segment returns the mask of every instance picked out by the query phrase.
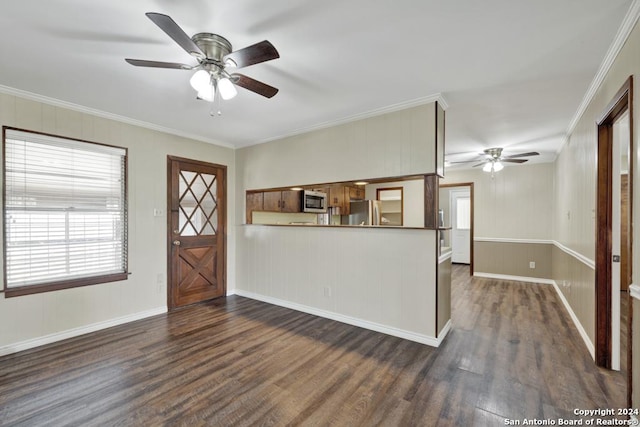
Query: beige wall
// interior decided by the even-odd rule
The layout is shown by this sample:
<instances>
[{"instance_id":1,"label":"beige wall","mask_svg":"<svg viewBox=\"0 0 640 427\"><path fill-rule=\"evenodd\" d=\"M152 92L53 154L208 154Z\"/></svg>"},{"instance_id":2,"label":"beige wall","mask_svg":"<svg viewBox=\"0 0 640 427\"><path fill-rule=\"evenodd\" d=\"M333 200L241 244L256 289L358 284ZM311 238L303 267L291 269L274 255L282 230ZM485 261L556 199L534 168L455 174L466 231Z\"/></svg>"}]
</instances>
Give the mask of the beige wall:
<instances>
[{"instance_id":1,"label":"beige wall","mask_svg":"<svg viewBox=\"0 0 640 427\"><path fill-rule=\"evenodd\" d=\"M556 246L552 247L552 278L556 283L564 298L568 303L580 324L578 328L582 330L588 339L585 340L592 354L594 354L593 345L595 337L594 296L594 291L595 271L592 265L588 265L585 261L580 259Z\"/></svg>"},{"instance_id":2,"label":"beige wall","mask_svg":"<svg viewBox=\"0 0 640 427\"><path fill-rule=\"evenodd\" d=\"M328 227L291 227L256 225L239 226L238 241L238 294L391 334L431 345L436 345L436 284L435 269L437 261L434 230L408 230L388 228Z\"/></svg>"},{"instance_id":3,"label":"beige wall","mask_svg":"<svg viewBox=\"0 0 640 427\"><path fill-rule=\"evenodd\" d=\"M241 294L349 322L433 345L436 341L436 232L428 230L301 227L275 227L256 225L238 225L237 292ZM245 190L421 174L435 172L435 104L432 103L392 113L238 150L236 160L238 209L236 213L238 224L243 223Z\"/></svg>"},{"instance_id":4,"label":"beige wall","mask_svg":"<svg viewBox=\"0 0 640 427\"><path fill-rule=\"evenodd\" d=\"M474 272L481 273L547 279L551 279L551 249L553 186L553 164L522 164L515 166L507 166L492 178L490 173L483 172L481 168L460 171L448 170L440 184L449 184L474 182ZM448 199L450 188L443 188L440 192L440 207L449 212ZM535 269L528 268L531 261L536 263Z\"/></svg>"},{"instance_id":5,"label":"beige wall","mask_svg":"<svg viewBox=\"0 0 640 427\"><path fill-rule=\"evenodd\" d=\"M562 280L558 272L575 270L574 265L580 265L575 259L582 258L592 266L595 258L595 204L597 129L596 122L614 96L630 75L634 75L634 115L632 125L634 129L640 129L640 116L638 112L640 60L640 27L637 23L594 96L577 123L566 144L561 151L555 164L554 223L553 238L576 254L572 257L554 258L554 276ZM580 267L571 280L571 286L558 286L593 343L595 319L595 289L593 277L594 273L585 271ZM640 200L640 176L637 172L637 166L640 162L640 145L638 141L638 132L635 132L632 143L634 148L634 172L633 197L636 201ZM635 272L640 271L640 251L633 250L633 284L638 281ZM633 245L638 248L640 228L634 226ZM640 224L640 209L633 209L633 223ZM633 383L636 394L640 389L640 384ZM569 273L563 275L570 277Z\"/></svg>"},{"instance_id":6,"label":"beige wall","mask_svg":"<svg viewBox=\"0 0 640 427\"><path fill-rule=\"evenodd\" d=\"M451 256L446 256L446 259L440 261L438 266L437 301L438 310L437 321L437 332L439 336L451 318L451 294L452 272Z\"/></svg>"},{"instance_id":7,"label":"beige wall","mask_svg":"<svg viewBox=\"0 0 640 427\"><path fill-rule=\"evenodd\" d=\"M479 273L484 273L550 280L552 267L552 243L534 243L487 241L476 241L474 243L474 272ZM530 268L530 262L535 262L535 268Z\"/></svg>"},{"instance_id":8,"label":"beige wall","mask_svg":"<svg viewBox=\"0 0 640 427\"><path fill-rule=\"evenodd\" d=\"M553 185L553 164L523 164L515 166L507 166L492 178L490 173L484 172L479 168L459 171L447 170L441 184L452 184L466 182L474 182L474 226L475 237L517 239L534 239L551 240L552 228L551 222Z\"/></svg>"},{"instance_id":9,"label":"beige wall","mask_svg":"<svg viewBox=\"0 0 640 427\"><path fill-rule=\"evenodd\" d=\"M235 171L234 150L195 141L13 96L0 94L0 124L120 146L128 147L129 245L129 280L12 298L0 298L0 352L7 352L29 340L35 340L88 326L166 309L166 276L167 272L166 249L166 155L173 155L221 164L228 165L228 216L232 232L235 215ZM235 240L232 234L228 236L227 278L229 288L233 288L235 281ZM165 215L153 217L154 208L162 209Z\"/></svg>"},{"instance_id":10,"label":"beige wall","mask_svg":"<svg viewBox=\"0 0 640 427\"><path fill-rule=\"evenodd\" d=\"M252 189L284 187L429 173L435 172L435 103L429 104L344 124L237 150L238 176L237 198L244 199L245 191ZM244 223L244 209L237 209L237 223Z\"/></svg>"}]
</instances>

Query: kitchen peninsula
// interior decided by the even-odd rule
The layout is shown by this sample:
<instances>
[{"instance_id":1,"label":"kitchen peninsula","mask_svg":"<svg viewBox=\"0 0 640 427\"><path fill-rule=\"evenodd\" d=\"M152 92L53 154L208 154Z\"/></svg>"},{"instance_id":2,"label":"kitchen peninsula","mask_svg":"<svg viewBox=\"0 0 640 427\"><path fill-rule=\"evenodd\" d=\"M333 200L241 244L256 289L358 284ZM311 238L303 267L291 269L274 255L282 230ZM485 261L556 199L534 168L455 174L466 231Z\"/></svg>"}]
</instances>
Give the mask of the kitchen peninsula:
<instances>
[{"instance_id":1,"label":"kitchen peninsula","mask_svg":"<svg viewBox=\"0 0 640 427\"><path fill-rule=\"evenodd\" d=\"M243 257L237 261L235 293L241 295L434 346L441 344L450 327L450 257L440 253L437 207L438 182L442 172L444 140L444 108L435 100L424 104L237 150L236 198L246 201L246 209L239 213L236 244ZM390 199L387 220L394 225L362 226L348 223L354 200L379 200ZM318 224L318 213L303 213L300 193L305 190L325 192L331 213L331 221L335 226ZM402 188L402 204L395 202L397 188ZM418 200L412 197L411 185L417 186ZM378 197L380 188L390 190L390 194ZM367 177L367 184L356 185L360 177Z\"/></svg>"}]
</instances>

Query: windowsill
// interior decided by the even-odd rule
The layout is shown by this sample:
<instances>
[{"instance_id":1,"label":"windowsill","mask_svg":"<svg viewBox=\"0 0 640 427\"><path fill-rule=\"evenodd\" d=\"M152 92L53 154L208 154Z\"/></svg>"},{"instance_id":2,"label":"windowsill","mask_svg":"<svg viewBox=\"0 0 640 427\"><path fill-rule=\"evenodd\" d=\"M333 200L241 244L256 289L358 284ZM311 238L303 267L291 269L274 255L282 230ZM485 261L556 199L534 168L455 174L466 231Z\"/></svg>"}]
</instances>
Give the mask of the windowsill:
<instances>
[{"instance_id":1,"label":"windowsill","mask_svg":"<svg viewBox=\"0 0 640 427\"><path fill-rule=\"evenodd\" d=\"M107 275L56 282L49 283L38 285L32 285L10 288L5 287L4 292L4 297L8 298L41 293L73 288L105 283L127 280L130 273L125 272Z\"/></svg>"}]
</instances>

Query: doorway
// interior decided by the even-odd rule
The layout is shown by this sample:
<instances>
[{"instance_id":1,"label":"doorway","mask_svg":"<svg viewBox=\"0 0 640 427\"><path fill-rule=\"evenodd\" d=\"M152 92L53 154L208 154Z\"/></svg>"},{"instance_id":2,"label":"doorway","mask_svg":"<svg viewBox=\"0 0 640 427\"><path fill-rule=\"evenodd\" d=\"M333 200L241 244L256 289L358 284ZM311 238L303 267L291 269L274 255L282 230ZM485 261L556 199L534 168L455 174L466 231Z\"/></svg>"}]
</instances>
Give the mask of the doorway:
<instances>
[{"instance_id":1,"label":"doorway","mask_svg":"<svg viewBox=\"0 0 640 427\"><path fill-rule=\"evenodd\" d=\"M471 241L470 236L470 193L467 188L450 190L451 233L452 262L462 264L470 264Z\"/></svg>"},{"instance_id":2,"label":"doorway","mask_svg":"<svg viewBox=\"0 0 640 427\"><path fill-rule=\"evenodd\" d=\"M474 182L466 182L464 183L441 184L439 198L440 203L439 207L444 218L444 224L445 232L444 245L452 247L452 263L469 264L469 272L472 276L474 272L473 264L474 252Z\"/></svg>"},{"instance_id":3,"label":"doorway","mask_svg":"<svg viewBox=\"0 0 640 427\"><path fill-rule=\"evenodd\" d=\"M226 292L226 166L212 164L199 161L168 156L168 207L167 211L168 229L167 235L168 253L168 305L171 309L223 296Z\"/></svg>"},{"instance_id":4,"label":"doorway","mask_svg":"<svg viewBox=\"0 0 640 427\"><path fill-rule=\"evenodd\" d=\"M620 317L621 297L628 298L627 294L620 294L622 282L631 281L632 238L626 238L631 235L633 166L633 156L628 154L633 152L633 117L632 104L633 83L630 76L609 104L598 121L596 216L596 323L595 360L597 365L611 369L620 369L620 357L627 359L628 397L630 404L631 390L631 345L626 346L626 355L620 355ZM632 334L630 320L626 329L629 339ZM625 262L621 262L624 256Z\"/></svg>"}]
</instances>

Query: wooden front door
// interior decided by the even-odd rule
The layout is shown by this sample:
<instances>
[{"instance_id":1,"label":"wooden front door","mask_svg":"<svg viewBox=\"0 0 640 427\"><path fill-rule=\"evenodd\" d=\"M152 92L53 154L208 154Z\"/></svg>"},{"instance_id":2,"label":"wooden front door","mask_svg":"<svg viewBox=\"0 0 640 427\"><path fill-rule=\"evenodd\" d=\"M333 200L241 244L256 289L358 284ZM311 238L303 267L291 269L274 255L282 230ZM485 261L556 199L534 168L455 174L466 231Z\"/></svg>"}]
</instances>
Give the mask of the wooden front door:
<instances>
[{"instance_id":1,"label":"wooden front door","mask_svg":"<svg viewBox=\"0 0 640 427\"><path fill-rule=\"evenodd\" d=\"M168 156L168 279L168 300L169 308L174 308L223 296L226 294L226 166L212 164Z\"/></svg>"}]
</instances>

